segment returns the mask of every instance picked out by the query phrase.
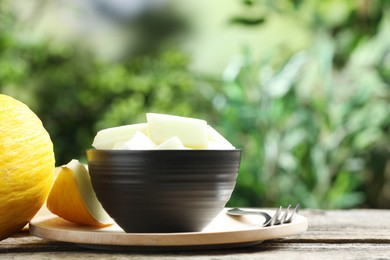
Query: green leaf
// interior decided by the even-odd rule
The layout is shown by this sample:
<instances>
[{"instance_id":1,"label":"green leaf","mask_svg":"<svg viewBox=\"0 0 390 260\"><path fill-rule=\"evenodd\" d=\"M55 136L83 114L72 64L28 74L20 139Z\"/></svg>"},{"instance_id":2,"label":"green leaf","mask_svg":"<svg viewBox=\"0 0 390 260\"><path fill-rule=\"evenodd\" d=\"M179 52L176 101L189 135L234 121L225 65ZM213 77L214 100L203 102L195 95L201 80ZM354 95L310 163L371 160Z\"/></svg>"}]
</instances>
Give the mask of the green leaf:
<instances>
[{"instance_id":1,"label":"green leaf","mask_svg":"<svg viewBox=\"0 0 390 260\"><path fill-rule=\"evenodd\" d=\"M229 21L231 24L235 24L249 26L257 26L262 24L265 23L266 19L263 17L257 17L253 18L240 16L238 16L230 19Z\"/></svg>"}]
</instances>

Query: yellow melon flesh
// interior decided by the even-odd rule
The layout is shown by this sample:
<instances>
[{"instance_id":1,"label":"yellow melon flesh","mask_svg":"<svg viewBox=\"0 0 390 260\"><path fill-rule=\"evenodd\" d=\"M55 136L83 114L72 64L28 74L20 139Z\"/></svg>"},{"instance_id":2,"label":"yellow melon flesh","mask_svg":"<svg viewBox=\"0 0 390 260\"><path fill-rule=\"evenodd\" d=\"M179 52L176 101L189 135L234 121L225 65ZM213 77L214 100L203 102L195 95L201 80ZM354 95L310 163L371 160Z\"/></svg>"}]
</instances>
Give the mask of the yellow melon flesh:
<instances>
[{"instance_id":1,"label":"yellow melon flesh","mask_svg":"<svg viewBox=\"0 0 390 260\"><path fill-rule=\"evenodd\" d=\"M105 226L113 223L112 220L104 210L97 198L92 186L87 168L76 160L73 160L69 163L62 167L50 192L47 202L47 207L51 212L68 221L82 225L97 226Z\"/></svg>"}]
</instances>

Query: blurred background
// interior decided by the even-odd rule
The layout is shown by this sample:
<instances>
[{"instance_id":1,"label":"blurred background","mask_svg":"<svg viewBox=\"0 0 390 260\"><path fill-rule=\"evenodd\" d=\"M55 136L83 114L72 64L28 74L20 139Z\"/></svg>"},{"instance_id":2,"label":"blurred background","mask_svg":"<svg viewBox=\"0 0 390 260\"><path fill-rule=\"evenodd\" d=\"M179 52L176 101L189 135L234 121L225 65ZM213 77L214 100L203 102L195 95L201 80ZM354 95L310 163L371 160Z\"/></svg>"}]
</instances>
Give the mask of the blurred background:
<instances>
[{"instance_id":1,"label":"blurred background","mask_svg":"<svg viewBox=\"0 0 390 260\"><path fill-rule=\"evenodd\" d=\"M103 128L146 121L145 112L166 113L205 119L237 147L243 148L242 163L237 185L228 206L263 207L301 203L302 207L323 208L348 208L355 207L390 208L390 0L325 0L321 1L289 0L185 0L68 0L46 1L0 0L0 92L14 97L28 104L40 117L51 136L55 147L57 166L65 164L75 157L85 161L85 150L90 148L96 132Z\"/></svg>"}]
</instances>

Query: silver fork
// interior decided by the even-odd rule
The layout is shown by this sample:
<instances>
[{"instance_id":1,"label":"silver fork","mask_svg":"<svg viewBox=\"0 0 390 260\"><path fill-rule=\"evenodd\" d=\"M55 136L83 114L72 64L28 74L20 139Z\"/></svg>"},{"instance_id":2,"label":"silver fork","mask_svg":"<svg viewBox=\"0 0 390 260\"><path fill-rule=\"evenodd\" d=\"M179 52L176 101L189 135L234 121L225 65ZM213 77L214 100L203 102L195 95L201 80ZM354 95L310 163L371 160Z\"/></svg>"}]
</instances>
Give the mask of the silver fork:
<instances>
[{"instance_id":1,"label":"silver fork","mask_svg":"<svg viewBox=\"0 0 390 260\"><path fill-rule=\"evenodd\" d=\"M271 226L284 224L291 223L294 219L298 213L300 209L300 204L297 204L293 211L290 213L291 209L291 205L288 206L284 212L283 214L281 205L274 214L275 215L271 216L268 213L261 211L246 210L237 208L233 208L227 211L227 214L235 216L250 215L259 215L263 216L266 220L260 225L265 227L267 226Z\"/></svg>"}]
</instances>

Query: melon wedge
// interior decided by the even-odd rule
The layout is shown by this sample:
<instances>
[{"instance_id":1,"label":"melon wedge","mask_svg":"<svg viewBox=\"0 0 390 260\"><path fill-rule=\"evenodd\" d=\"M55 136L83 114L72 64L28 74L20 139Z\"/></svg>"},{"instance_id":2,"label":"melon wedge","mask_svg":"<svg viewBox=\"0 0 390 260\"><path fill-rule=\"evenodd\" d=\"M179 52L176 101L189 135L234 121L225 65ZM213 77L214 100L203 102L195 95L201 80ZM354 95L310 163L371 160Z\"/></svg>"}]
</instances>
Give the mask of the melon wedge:
<instances>
[{"instance_id":1,"label":"melon wedge","mask_svg":"<svg viewBox=\"0 0 390 260\"><path fill-rule=\"evenodd\" d=\"M132 150L145 150L152 149L156 147L156 145L150 138L140 131L137 131L131 139L123 144L115 145L113 149Z\"/></svg>"},{"instance_id":2,"label":"melon wedge","mask_svg":"<svg viewBox=\"0 0 390 260\"><path fill-rule=\"evenodd\" d=\"M227 139L222 136L219 132L209 125L207 125L208 139L208 149L235 149L235 148Z\"/></svg>"},{"instance_id":3,"label":"melon wedge","mask_svg":"<svg viewBox=\"0 0 390 260\"><path fill-rule=\"evenodd\" d=\"M123 144L133 137L135 133L139 131L143 133L147 136L149 135L148 125L145 123L141 123L137 124L127 125L104 129L98 132L94 139L92 146L98 149L112 149L119 144Z\"/></svg>"},{"instance_id":4,"label":"melon wedge","mask_svg":"<svg viewBox=\"0 0 390 260\"><path fill-rule=\"evenodd\" d=\"M174 136L175 137L170 138L162 143L160 145L156 147L156 149L163 150L177 150L188 149L190 148L186 148L178 137Z\"/></svg>"},{"instance_id":5,"label":"melon wedge","mask_svg":"<svg viewBox=\"0 0 390 260\"><path fill-rule=\"evenodd\" d=\"M88 170L85 165L76 160L72 160L66 165L62 166L54 183L46 203L47 207L51 212L68 221L82 225L97 226L105 226L113 223L113 221L105 211L98 200L92 186Z\"/></svg>"},{"instance_id":6,"label":"melon wedge","mask_svg":"<svg viewBox=\"0 0 390 260\"><path fill-rule=\"evenodd\" d=\"M163 114L151 113L147 113L146 116L149 127L150 135L151 139L158 145L171 138L175 136L179 138L185 147L197 149L203 149L207 148L208 144L207 129L207 122L203 120L199 119Z\"/></svg>"}]
</instances>

